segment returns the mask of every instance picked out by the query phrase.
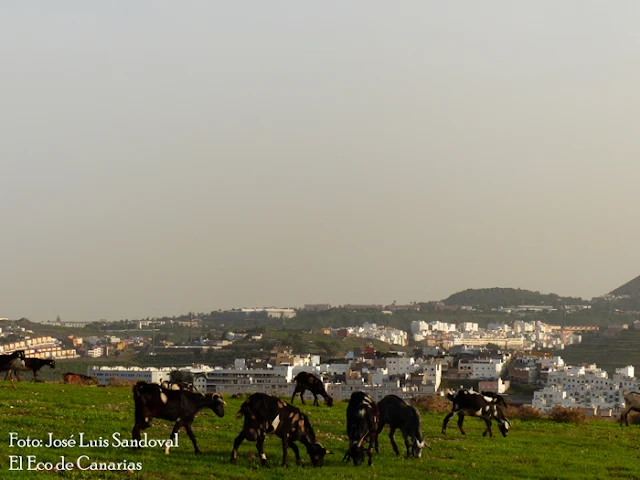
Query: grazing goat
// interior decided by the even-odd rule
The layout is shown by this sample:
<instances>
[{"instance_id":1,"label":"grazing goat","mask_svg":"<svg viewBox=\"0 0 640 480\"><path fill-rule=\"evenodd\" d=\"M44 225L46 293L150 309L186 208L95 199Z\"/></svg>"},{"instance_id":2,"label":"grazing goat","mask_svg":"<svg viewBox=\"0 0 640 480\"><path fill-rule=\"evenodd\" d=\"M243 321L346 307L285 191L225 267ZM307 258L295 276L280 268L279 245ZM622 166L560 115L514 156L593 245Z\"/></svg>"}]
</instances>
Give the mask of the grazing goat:
<instances>
[{"instance_id":1,"label":"grazing goat","mask_svg":"<svg viewBox=\"0 0 640 480\"><path fill-rule=\"evenodd\" d=\"M632 411L640 412L640 393L636 392L628 392L627 390L623 390L623 395L625 403L625 409L622 413L620 419L620 424L622 427L623 421L629 427L628 414Z\"/></svg>"},{"instance_id":2,"label":"grazing goat","mask_svg":"<svg viewBox=\"0 0 640 480\"><path fill-rule=\"evenodd\" d=\"M93 376L87 376L82 374L78 374L69 372L63 375L63 380L65 384L93 385L98 385L99 383L98 379Z\"/></svg>"},{"instance_id":3,"label":"grazing goat","mask_svg":"<svg viewBox=\"0 0 640 480\"><path fill-rule=\"evenodd\" d=\"M225 403L222 398L216 394L200 394L179 390L167 390L156 384L139 381L133 388L133 394L135 409L135 424L131 434L134 440L140 441L141 437L140 431L150 427L153 418L158 418L176 422L171 433L170 440L175 439L180 428L184 427L193 444L196 454L201 454L191 427L197 413L204 408L210 408L219 417L223 417ZM165 454L169 453L170 444L165 449Z\"/></svg>"},{"instance_id":4,"label":"grazing goat","mask_svg":"<svg viewBox=\"0 0 640 480\"><path fill-rule=\"evenodd\" d=\"M282 447L283 451L282 466L287 466L287 460L288 446L294 451L297 465L301 463L298 446L293 442L298 441L305 446L314 467L322 467L325 455L331 453L320 444L316 442L316 437L307 416L297 408L273 396L261 393L254 393L241 406L237 418L244 416L244 423L242 431L235 439L231 456L231 462L235 463L238 453L238 448L243 440L255 441L262 465L267 465L267 460L263 448L266 433L274 433L282 439Z\"/></svg>"},{"instance_id":5,"label":"grazing goat","mask_svg":"<svg viewBox=\"0 0 640 480\"><path fill-rule=\"evenodd\" d=\"M395 395L387 395L377 403L380 416L377 431L375 446L377 454L379 452L378 437L387 423L390 427L389 437L395 454L399 456L399 451L395 439L395 433L396 429L400 429L404 439L406 450L406 457L413 456L419 458L425 445L429 448L424 441L421 430L421 420L420 415L416 408L408 404L402 399ZM410 442L409 437L414 439Z\"/></svg>"},{"instance_id":6,"label":"grazing goat","mask_svg":"<svg viewBox=\"0 0 640 480\"><path fill-rule=\"evenodd\" d=\"M12 373L14 369L24 366L25 356L24 350L19 350L10 354L0 355L0 371L8 371L7 377L11 382L13 388L16 389L13 379Z\"/></svg>"},{"instance_id":7,"label":"grazing goat","mask_svg":"<svg viewBox=\"0 0 640 480\"><path fill-rule=\"evenodd\" d=\"M506 437L509 431L510 423L505 417L500 405L506 406L504 399L499 395L488 392L479 393L464 389L459 391L454 395L449 392L446 397L453 402L453 407L451 412L445 417L441 433L446 434L447 423L456 413L458 416L458 425L462 434L465 434L463 427L464 416L467 415L481 418L485 421L487 429L482 433L484 437L488 433L490 437L494 437L491 430L492 417L497 420L499 429L503 436Z\"/></svg>"},{"instance_id":8,"label":"grazing goat","mask_svg":"<svg viewBox=\"0 0 640 480\"><path fill-rule=\"evenodd\" d=\"M321 395L324 399L327 406L332 407L333 405L333 399L326 391L323 382L318 378L312 374L307 372L300 372L294 379L296 385L291 400L292 404L297 393L299 393L303 405L305 404L303 395L307 389L314 395L314 406L319 406L317 395Z\"/></svg>"},{"instance_id":9,"label":"grazing goat","mask_svg":"<svg viewBox=\"0 0 640 480\"><path fill-rule=\"evenodd\" d=\"M22 371L32 371L34 375L34 381L37 381L37 373L43 366L47 365L51 367L52 369L55 368L55 360L51 359L25 358L24 365L20 366L16 366L11 369L15 374L17 380L20 381L19 372ZM9 374L7 372L7 377Z\"/></svg>"},{"instance_id":10,"label":"grazing goat","mask_svg":"<svg viewBox=\"0 0 640 480\"><path fill-rule=\"evenodd\" d=\"M367 450L368 460L368 465L372 466L373 447L377 440L378 422L379 416L378 407L371 397L365 392L359 391L352 393L347 409L347 433L349 440L349 448L345 454L343 461L353 460L354 465L358 466L363 463L365 452L364 444L367 438L369 439L369 446Z\"/></svg>"},{"instance_id":11,"label":"grazing goat","mask_svg":"<svg viewBox=\"0 0 640 480\"><path fill-rule=\"evenodd\" d=\"M164 381L160 384L162 388L170 390L180 390L192 392L199 393L193 384L186 382L176 382Z\"/></svg>"}]
</instances>

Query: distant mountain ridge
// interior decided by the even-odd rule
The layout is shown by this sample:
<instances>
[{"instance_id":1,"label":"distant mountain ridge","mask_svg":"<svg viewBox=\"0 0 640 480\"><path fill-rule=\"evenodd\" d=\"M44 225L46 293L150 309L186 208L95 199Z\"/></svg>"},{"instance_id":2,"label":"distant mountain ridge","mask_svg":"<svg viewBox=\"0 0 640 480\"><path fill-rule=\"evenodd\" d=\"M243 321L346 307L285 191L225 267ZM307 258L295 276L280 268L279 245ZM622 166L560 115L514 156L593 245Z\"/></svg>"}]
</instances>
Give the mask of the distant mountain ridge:
<instances>
[{"instance_id":1,"label":"distant mountain ridge","mask_svg":"<svg viewBox=\"0 0 640 480\"><path fill-rule=\"evenodd\" d=\"M610 292L610 295L615 296L621 296L625 295L634 296L640 296L640 275L632 280L626 283L621 286Z\"/></svg>"},{"instance_id":2,"label":"distant mountain ridge","mask_svg":"<svg viewBox=\"0 0 640 480\"><path fill-rule=\"evenodd\" d=\"M494 287L495 288L469 289L453 294L442 302L448 305L464 305L483 308L496 308L520 305L550 305L555 307L563 305L575 305L589 303L581 298L569 297L562 297L556 294L545 294L528 290Z\"/></svg>"}]
</instances>

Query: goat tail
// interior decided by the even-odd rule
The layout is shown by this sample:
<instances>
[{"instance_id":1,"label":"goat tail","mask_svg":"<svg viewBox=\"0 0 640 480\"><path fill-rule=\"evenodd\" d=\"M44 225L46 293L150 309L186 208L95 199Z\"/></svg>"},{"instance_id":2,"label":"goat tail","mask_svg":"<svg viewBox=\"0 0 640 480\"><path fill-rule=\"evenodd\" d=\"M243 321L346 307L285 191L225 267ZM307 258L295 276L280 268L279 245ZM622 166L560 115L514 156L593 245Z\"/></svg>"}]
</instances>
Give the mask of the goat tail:
<instances>
[{"instance_id":1,"label":"goat tail","mask_svg":"<svg viewBox=\"0 0 640 480\"><path fill-rule=\"evenodd\" d=\"M249 407L249 400L247 400L241 405L239 410L235 416L237 419L241 418L246 414L244 413L248 413Z\"/></svg>"}]
</instances>

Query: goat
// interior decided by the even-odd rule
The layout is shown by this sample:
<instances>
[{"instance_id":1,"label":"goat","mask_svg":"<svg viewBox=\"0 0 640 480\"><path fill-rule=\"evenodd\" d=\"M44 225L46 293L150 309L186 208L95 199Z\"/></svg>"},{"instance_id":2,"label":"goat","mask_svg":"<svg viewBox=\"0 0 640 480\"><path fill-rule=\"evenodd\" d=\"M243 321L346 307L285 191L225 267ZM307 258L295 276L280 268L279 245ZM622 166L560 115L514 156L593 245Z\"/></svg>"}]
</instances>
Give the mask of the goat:
<instances>
[{"instance_id":1,"label":"goat","mask_svg":"<svg viewBox=\"0 0 640 480\"><path fill-rule=\"evenodd\" d=\"M12 374L13 370L24 366L25 356L24 350L19 350L10 354L0 355L0 371L8 370L7 376L11 383L13 388L16 389L13 379Z\"/></svg>"},{"instance_id":2,"label":"goat","mask_svg":"<svg viewBox=\"0 0 640 480\"><path fill-rule=\"evenodd\" d=\"M82 374L78 374L69 372L63 375L63 380L65 384L93 385L98 385L99 383L98 379L93 376L87 376Z\"/></svg>"},{"instance_id":3,"label":"goat","mask_svg":"<svg viewBox=\"0 0 640 480\"><path fill-rule=\"evenodd\" d=\"M274 433L282 439L282 447L283 451L282 466L287 466L287 460L288 446L294 451L297 465L301 464L298 446L293 442L298 441L305 446L313 467L322 467L325 455L331 453L320 444L316 442L315 434L307 416L297 408L273 396L261 393L254 393L241 406L237 418L244 416L244 422L243 429L234 441L233 449L231 455L231 463L235 463L238 455L238 449L243 440L255 441L262 465L267 465L267 460L263 448L266 433Z\"/></svg>"},{"instance_id":4,"label":"goat","mask_svg":"<svg viewBox=\"0 0 640 480\"><path fill-rule=\"evenodd\" d=\"M199 394L181 390L167 390L156 384L139 381L133 388L133 394L135 409L135 424L132 431L132 439L140 442L141 436L140 432L150 427L152 418L158 418L176 422L171 433L170 439L176 438L179 430L183 425L195 448L195 454L201 454L191 427L197 413L204 408L210 408L219 417L224 417L224 408L226 404L222 398L216 394ZM168 454L171 445L167 444L164 453Z\"/></svg>"},{"instance_id":5,"label":"goat","mask_svg":"<svg viewBox=\"0 0 640 480\"><path fill-rule=\"evenodd\" d=\"M319 406L317 395L321 395L324 399L327 406L332 407L333 405L333 399L326 391L323 383L319 378L312 374L307 372L300 372L293 380L297 383L291 399L292 404L297 393L299 393L303 405L305 404L303 395L307 389L314 395L314 406Z\"/></svg>"},{"instance_id":6,"label":"goat","mask_svg":"<svg viewBox=\"0 0 640 480\"><path fill-rule=\"evenodd\" d=\"M509 432L510 424L499 405L506 405L506 403L500 395L494 394L487 395L486 392L480 393L462 389L454 396L450 391L446 397L453 402L452 411L445 417L442 428L442 433L446 434L447 423L456 413L458 416L458 425L462 434L465 434L463 427L464 416L467 415L482 418L486 424L486 429L483 433L484 437L488 433L491 438L493 435L491 429L492 418L497 419L499 430L505 438Z\"/></svg>"},{"instance_id":7,"label":"goat","mask_svg":"<svg viewBox=\"0 0 640 480\"><path fill-rule=\"evenodd\" d=\"M430 448L424 441L421 431L421 420L420 415L416 408L408 404L402 399L395 395L387 395L377 403L379 411L380 417L378 425L375 446L376 452L379 453L378 437L387 423L390 427L389 437L395 454L399 456L399 451L395 439L395 433L396 429L400 429L404 439L407 457L412 455L417 458L421 457L422 449L426 446ZM413 437L413 442L409 442L409 437Z\"/></svg>"},{"instance_id":8,"label":"goat","mask_svg":"<svg viewBox=\"0 0 640 480\"><path fill-rule=\"evenodd\" d=\"M193 384L186 382L176 382L164 381L160 384L162 388L170 390L180 390L187 391L195 393L199 393Z\"/></svg>"},{"instance_id":9,"label":"goat","mask_svg":"<svg viewBox=\"0 0 640 480\"><path fill-rule=\"evenodd\" d=\"M378 423L379 415L378 407L371 397L365 392L360 391L352 393L347 409L347 433L349 440L349 448L343 458L343 462L352 459L355 466L359 466L364 460L365 450L363 446L368 436L369 440L369 446L367 450L368 460L368 465L372 466L373 447L377 440Z\"/></svg>"},{"instance_id":10,"label":"goat","mask_svg":"<svg viewBox=\"0 0 640 480\"><path fill-rule=\"evenodd\" d=\"M622 413L620 419L620 424L622 427L623 421L629 427L628 414L632 411L640 412L640 393L636 392L628 392L627 390L623 390L623 395L625 403L625 409Z\"/></svg>"},{"instance_id":11,"label":"goat","mask_svg":"<svg viewBox=\"0 0 640 480\"><path fill-rule=\"evenodd\" d=\"M16 366L11 369L15 374L17 380L20 381L19 372L22 371L32 371L34 375L34 381L37 381L37 373L43 366L48 365L53 369L55 366L55 359L26 358L25 358L24 361L24 365L20 366ZM9 373L7 373L8 378ZM5 380L7 379L5 376Z\"/></svg>"}]
</instances>

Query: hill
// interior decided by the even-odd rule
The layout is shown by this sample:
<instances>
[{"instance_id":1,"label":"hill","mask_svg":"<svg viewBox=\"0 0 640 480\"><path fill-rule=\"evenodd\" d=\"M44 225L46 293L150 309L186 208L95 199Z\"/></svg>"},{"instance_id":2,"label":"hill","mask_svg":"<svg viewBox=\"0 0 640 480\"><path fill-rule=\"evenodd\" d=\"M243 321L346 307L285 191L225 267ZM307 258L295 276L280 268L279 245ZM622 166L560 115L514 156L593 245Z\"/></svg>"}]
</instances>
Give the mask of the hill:
<instances>
[{"instance_id":1,"label":"hill","mask_svg":"<svg viewBox=\"0 0 640 480\"><path fill-rule=\"evenodd\" d=\"M640 276L639 276L610 292L610 295L615 296L626 296L624 295L633 296L640 296Z\"/></svg>"},{"instance_id":2,"label":"hill","mask_svg":"<svg viewBox=\"0 0 640 480\"><path fill-rule=\"evenodd\" d=\"M580 298L568 297L562 297L556 294L544 294L532 291L512 288L505 288L493 287L495 288L469 289L454 294L443 300L443 303L450 305L465 305L486 310L488 309L520 305L550 305L556 307L569 304L572 305L589 303Z\"/></svg>"},{"instance_id":3,"label":"hill","mask_svg":"<svg viewBox=\"0 0 640 480\"><path fill-rule=\"evenodd\" d=\"M118 434L121 439L130 439L133 422L133 404L130 387L97 388L49 383L21 383L17 389L0 388L0 434L4 439L4 462L0 466L6 478L26 479L55 477L76 479L105 480L129 478L154 480L211 479L255 479L310 480L332 478L421 480L425 478L490 479L552 479L640 478L637 443L638 425L622 428L617 423L600 420L580 425L556 423L548 420L526 420L510 419L512 425L508 438L497 435L494 439L481 437L486 425L479 418L465 418L466 435L461 435L453 420L445 436L440 432L444 414L421 412L423 435L432 450L425 449L420 459L394 455L390 445L387 427L380 437L380 453L374 455L372 468L341 461L347 446L345 427L346 402L336 402L333 408L294 404L308 415L318 440L335 455L326 456L323 468L311 468L305 447L299 446L303 466L297 466L291 448L288 455L289 468L281 467L281 441L273 435L268 435L265 442L265 452L271 468L260 467L255 444L248 441L241 443L237 465L230 465L229 459L234 439L242 427L242 420L234 417L243 400L226 397L226 415L220 419L210 411L201 411L192 426L202 455L194 455L192 445L183 429L179 434L179 446L166 456L161 447L136 449L114 445L113 434ZM83 468L94 462L141 462L141 471L119 472L80 470L75 467L78 458ZM37 462L50 462L52 468L62 460L73 463L75 469L46 474L27 470L29 455L35 456ZM145 431L149 440L169 439L172 423L154 419L153 426ZM45 448L50 431L54 439L79 440L79 433L84 432L84 443L95 442L88 447L70 446ZM24 442L29 435L32 446L11 446L10 432L16 432ZM8 472L11 456L23 457L23 469ZM43 447L33 446L33 439L43 439ZM396 441L402 446L402 438L398 431Z\"/></svg>"},{"instance_id":4,"label":"hill","mask_svg":"<svg viewBox=\"0 0 640 480\"><path fill-rule=\"evenodd\" d=\"M640 353L638 346L640 339L640 331L631 329L610 336L606 335L584 334L582 343L568 346L563 350L554 351L554 355L560 355L568 365L574 365L595 363L599 367L605 370L612 376L616 368L621 368L627 365L632 365L640 370Z\"/></svg>"}]
</instances>

